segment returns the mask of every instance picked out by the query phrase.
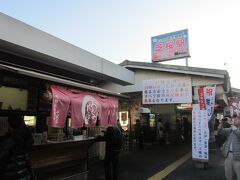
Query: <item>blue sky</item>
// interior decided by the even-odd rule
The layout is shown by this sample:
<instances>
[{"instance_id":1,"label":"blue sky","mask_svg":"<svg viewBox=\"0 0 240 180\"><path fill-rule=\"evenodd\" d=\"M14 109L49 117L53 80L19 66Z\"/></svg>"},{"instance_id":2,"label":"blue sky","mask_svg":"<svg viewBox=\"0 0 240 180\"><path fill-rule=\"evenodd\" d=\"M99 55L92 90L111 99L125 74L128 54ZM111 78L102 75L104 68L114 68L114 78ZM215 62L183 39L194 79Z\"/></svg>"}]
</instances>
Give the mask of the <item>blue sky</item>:
<instances>
[{"instance_id":1,"label":"blue sky","mask_svg":"<svg viewBox=\"0 0 240 180\"><path fill-rule=\"evenodd\" d=\"M84 49L115 63L119 63L126 59L134 61L140 61L151 62L151 37L183 29L188 29L189 35L190 54L189 63L190 66L220 69L227 69L230 75L232 86L240 88L239 77L239 57L238 53L239 49L240 38L239 34L240 30L239 20L240 14L240 0L203 0L199 1L195 0L126 0L117 1L97 0L80 1L74 0L53 0L49 1L31 0L1 0L0 7L1 12L15 18ZM185 65L185 60L175 60L164 63L170 64Z\"/></svg>"}]
</instances>

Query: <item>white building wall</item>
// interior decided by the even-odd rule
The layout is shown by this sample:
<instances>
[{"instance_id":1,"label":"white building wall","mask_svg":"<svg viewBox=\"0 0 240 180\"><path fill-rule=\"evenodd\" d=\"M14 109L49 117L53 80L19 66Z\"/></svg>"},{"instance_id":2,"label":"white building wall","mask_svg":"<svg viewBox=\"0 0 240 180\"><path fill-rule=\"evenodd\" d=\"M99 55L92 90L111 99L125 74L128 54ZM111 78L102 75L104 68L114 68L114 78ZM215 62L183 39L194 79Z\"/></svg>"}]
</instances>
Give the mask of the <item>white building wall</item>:
<instances>
[{"instance_id":1,"label":"white building wall","mask_svg":"<svg viewBox=\"0 0 240 180\"><path fill-rule=\"evenodd\" d=\"M179 77L185 77L186 75L173 73L154 71L140 70L136 70L135 72L135 76L134 85L123 86L112 83L105 84L101 87L115 92L122 93L131 92L135 92L142 91L142 84L143 80L157 79L160 78ZM221 85L224 83L224 79L207 77L193 75L192 77L191 75L192 82L192 86L208 85L212 85L216 84L217 85Z\"/></svg>"}]
</instances>

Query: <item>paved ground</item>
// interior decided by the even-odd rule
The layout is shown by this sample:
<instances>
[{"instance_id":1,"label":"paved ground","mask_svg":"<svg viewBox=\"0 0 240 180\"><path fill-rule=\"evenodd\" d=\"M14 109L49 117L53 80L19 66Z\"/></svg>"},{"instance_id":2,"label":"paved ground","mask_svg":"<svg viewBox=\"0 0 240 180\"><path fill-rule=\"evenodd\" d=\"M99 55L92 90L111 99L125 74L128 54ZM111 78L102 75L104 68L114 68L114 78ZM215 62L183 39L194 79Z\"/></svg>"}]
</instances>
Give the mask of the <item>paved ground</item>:
<instances>
[{"instance_id":1,"label":"paved ground","mask_svg":"<svg viewBox=\"0 0 240 180\"><path fill-rule=\"evenodd\" d=\"M145 180L150 178L151 180L161 180L159 179L170 180L198 180L202 179L207 180L224 180L223 162L224 161L219 151L217 151L210 153L210 159L207 168L205 169L196 168L193 163L190 157L191 145L189 144L177 145L173 145L158 145L146 146L144 150L135 149L127 153L121 154L120 161L120 173L119 180ZM89 172L87 178L85 177L88 180L104 180L103 161L97 160L92 160L89 164ZM83 175L75 177L72 177L71 180L75 180L84 179ZM159 174L159 171L162 176L155 176L155 179L153 177L154 175ZM186 161L181 158L188 157ZM179 166L177 164L181 162ZM169 170L173 172L169 173ZM174 167L178 166L177 168Z\"/></svg>"},{"instance_id":2,"label":"paved ground","mask_svg":"<svg viewBox=\"0 0 240 180\"><path fill-rule=\"evenodd\" d=\"M224 169L224 160L219 150L215 150L217 151L210 153L210 157L208 165L206 169L203 169L195 168L193 163L191 159L190 159L183 164L165 178L163 179L166 180L212 180L225 180Z\"/></svg>"}]
</instances>

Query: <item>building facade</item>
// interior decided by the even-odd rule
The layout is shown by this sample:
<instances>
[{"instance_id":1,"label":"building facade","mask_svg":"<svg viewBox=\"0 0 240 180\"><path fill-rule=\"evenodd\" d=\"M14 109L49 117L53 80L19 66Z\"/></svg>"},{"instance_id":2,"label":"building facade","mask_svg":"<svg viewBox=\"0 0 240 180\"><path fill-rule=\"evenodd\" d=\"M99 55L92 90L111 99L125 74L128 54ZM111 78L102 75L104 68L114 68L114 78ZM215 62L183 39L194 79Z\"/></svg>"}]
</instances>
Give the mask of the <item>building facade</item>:
<instances>
[{"instance_id":1,"label":"building facade","mask_svg":"<svg viewBox=\"0 0 240 180\"><path fill-rule=\"evenodd\" d=\"M191 123L191 117L192 103L197 99L196 94L196 87L207 86L216 86L216 103L215 112L223 112L223 110L228 104L227 98L230 93L231 88L229 76L227 70L222 70L202 68L181 66L170 65L166 65L158 63L137 62L127 60L119 64L135 73L135 80L133 85L123 86L112 83L108 83L101 87L109 90L118 92L122 94L128 95L130 97L129 114L129 118L131 121L131 127L134 127L136 120L141 118L145 114L144 112L147 108L148 113L157 114L158 118L167 119L171 121L172 128L174 129L175 122L177 118L181 118L185 115ZM175 78L182 79L190 79L192 98L191 102L175 103L149 103L145 104L143 101L143 85L144 81L161 79L162 80L173 79ZM121 110L126 111L126 108Z\"/></svg>"}]
</instances>

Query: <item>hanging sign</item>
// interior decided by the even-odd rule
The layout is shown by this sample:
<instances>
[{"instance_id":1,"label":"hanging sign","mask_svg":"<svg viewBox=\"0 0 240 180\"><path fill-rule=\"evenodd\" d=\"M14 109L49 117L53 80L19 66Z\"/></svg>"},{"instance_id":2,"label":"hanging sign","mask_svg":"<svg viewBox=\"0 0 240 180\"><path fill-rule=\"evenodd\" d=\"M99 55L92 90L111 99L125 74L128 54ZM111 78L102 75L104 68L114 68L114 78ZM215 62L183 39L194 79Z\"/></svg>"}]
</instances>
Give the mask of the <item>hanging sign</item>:
<instances>
[{"instance_id":1,"label":"hanging sign","mask_svg":"<svg viewBox=\"0 0 240 180\"><path fill-rule=\"evenodd\" d=\"M175 77L171 78L164 78L151 80L147 80L143 81L143 104L165 104L186 103L192 103L192 93L191 78L189 77Z\"/></svg>"}]
</instances>

